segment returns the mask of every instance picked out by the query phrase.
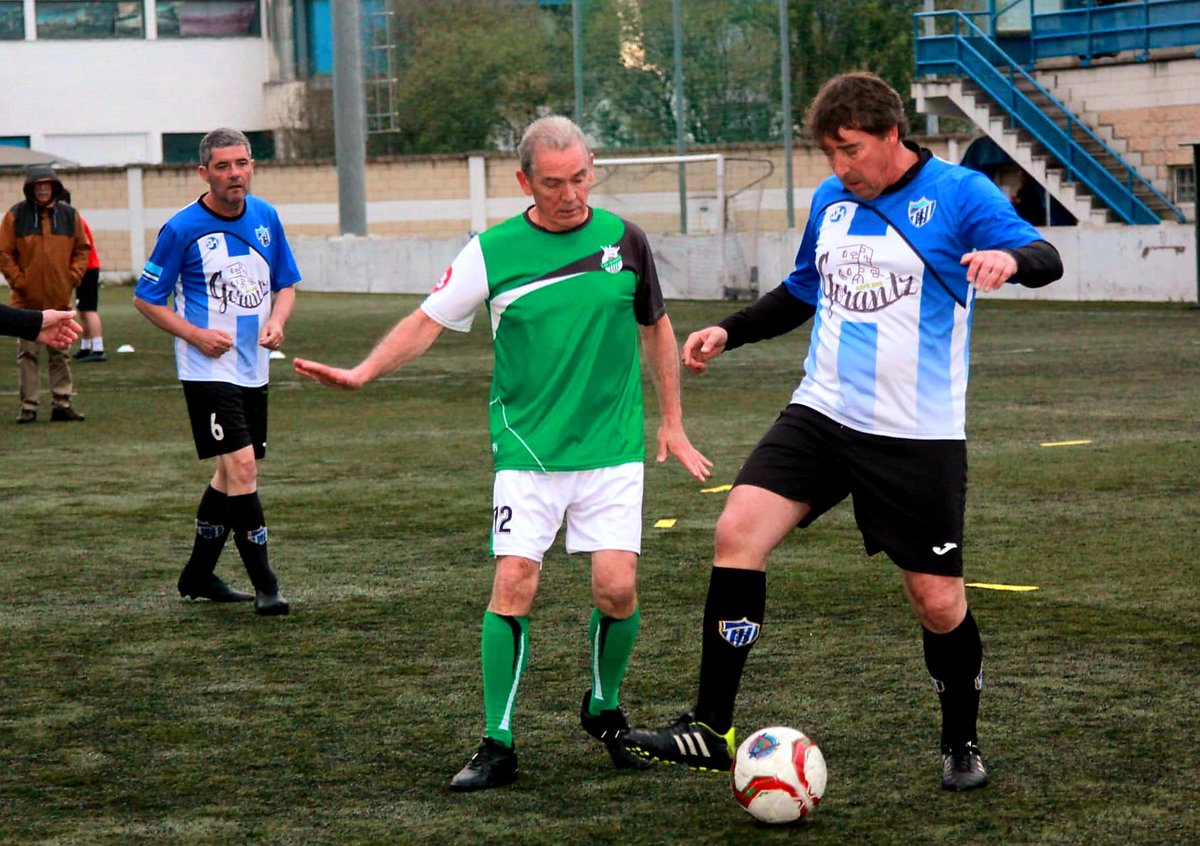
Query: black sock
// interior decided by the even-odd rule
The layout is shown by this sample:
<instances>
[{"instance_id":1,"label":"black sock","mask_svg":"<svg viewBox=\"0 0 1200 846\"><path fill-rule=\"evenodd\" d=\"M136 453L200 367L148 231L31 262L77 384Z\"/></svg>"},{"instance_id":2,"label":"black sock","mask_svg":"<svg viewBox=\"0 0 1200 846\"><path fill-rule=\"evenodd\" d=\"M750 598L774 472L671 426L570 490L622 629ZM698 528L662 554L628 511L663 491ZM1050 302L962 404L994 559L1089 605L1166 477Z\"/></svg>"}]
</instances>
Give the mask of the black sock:
<instances>
[{"instance_id":1,"label":"black sock","mask_svg":"<svg viewBox=\"0 0 1200 846\"><path fill-rule=\"evenodd\" d=\"M721 734L732 726L732 718L737 691L749 651L761 631L765 605L766 584L765 571L750 570L714 566L711 571L709 588L704 614L699 690L695 710L695 718Z\"/></svg>"},{"instance_id":2,"label":"black sock","mask_svg":"<svg viewBox=\"0 0 1200 846\"><path fill-rule=\"evenodd\" d=\"M942 714L941 743L943 747L956 747L968 742L977 742L977 719L982 683L982 643L977 625L969 609L961 624L951 632L939 635L923 628L923 639L925 662L939 697Z\"/></svg>"},{"instance_id":3,"label":"black sock","mask_svg":"<svg viewBox=\"0 0 1200 846\"><path fill-rule=\"evenodd\" d=\"M215 489L210 485L203 494L196 513L194 543L192 552L182 575L182 580L200 582L208 578L214 571L229 533L229 528L227 519L228 497Z\"/></svg>"},{"instance_id":4,"label":"black sock","mask_svg":"<svg viewBox=\"0 0 1200 846\"><path fill-rule=\"evenodd\" d=\"M278 589L277 581L268 564L267 539L268 534L261 503L257 492L229 497L229 520L235 543L249 577L256 590L261 593L274 594Z\"/></svg>"}]
</instances>

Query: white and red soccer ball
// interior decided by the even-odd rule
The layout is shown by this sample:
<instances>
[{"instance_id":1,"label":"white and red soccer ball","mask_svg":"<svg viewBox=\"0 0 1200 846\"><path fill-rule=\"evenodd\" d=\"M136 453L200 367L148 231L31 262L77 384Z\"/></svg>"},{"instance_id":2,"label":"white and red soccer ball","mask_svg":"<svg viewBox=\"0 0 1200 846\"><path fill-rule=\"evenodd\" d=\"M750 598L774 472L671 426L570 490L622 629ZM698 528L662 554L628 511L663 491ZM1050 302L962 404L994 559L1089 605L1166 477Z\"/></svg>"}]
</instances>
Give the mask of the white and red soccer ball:
<instances>
[{"instance_id":1,"label":"white and red soccer ball","mask_svg":"<svg viewBox=\"0 0 1200 846\"><path fill-rule=\"evenodd\" d=\"M789 823L803 818L814 810L825 790L827 773L823 754L815 743L802 732L788 727L777 726L760 729L748 736L738 748L732 772L732 787L735 798L746 811L762 822L776 824Z\"/></svg>"}]
</instances>

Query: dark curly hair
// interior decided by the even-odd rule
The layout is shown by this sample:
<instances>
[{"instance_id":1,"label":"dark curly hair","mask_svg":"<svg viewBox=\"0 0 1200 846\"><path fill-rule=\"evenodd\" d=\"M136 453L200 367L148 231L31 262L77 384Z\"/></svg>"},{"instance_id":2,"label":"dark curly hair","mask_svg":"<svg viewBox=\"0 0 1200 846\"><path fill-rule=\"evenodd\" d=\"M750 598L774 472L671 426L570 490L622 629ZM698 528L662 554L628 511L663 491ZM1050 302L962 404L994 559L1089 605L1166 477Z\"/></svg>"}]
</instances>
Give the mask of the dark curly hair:
<instances>
[{"instance_id":1,"label":"dark curly hair","mask_svg":"<svg viewBox=\"0 0 1200 846\"><path fill-rule=\"evenodd\" d=\"M812 138L818 142L823 138L837 138L843 129L857 130L877 136L884 136L895 126L901 140L908 134L908 124L903 100L897 92L875 74L864 72L853 72L835 76L823 84L806 113L805 126Z\"/></svg>"}]
</instances>

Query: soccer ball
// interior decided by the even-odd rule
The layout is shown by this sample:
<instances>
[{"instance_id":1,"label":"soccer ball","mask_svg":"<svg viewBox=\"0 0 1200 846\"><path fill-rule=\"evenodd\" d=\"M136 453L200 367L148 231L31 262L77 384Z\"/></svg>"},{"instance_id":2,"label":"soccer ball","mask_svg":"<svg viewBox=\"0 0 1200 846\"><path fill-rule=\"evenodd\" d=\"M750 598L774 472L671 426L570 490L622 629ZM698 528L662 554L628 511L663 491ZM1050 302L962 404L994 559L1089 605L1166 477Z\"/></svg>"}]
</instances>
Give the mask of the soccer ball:
<instances>
[{"instance_id":1,"label":"soccer ball","mask_svg":"<svg viewBox=\"0 0 1200 846\"><path fill-rule=\"evenodd\" d=\"M802 732L788 727L776 726L762 729L751 734L738 748L732 773L732 787L735 798L746 811L762 822L776 824L794 822L811 813L819 802L826 787L827 773L823 754L815 743Z\"/></svg>"}]
</instances>

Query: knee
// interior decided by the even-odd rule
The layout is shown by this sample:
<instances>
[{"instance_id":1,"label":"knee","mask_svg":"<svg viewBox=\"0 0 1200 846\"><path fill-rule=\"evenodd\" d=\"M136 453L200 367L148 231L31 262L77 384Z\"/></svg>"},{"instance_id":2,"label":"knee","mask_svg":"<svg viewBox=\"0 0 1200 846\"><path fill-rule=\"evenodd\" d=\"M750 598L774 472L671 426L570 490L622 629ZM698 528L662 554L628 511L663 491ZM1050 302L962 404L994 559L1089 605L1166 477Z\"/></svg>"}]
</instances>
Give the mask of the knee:
<instances>
[{"instance_id":1,"label":"knee","mask_svg":"<svg viewBox=\"0 0 1200 846\"><path fill-rule=\"evenodd\" d=\"M524 616L530 614L537 590L540 564L531 560L513 557L503 559L498 563L489 607L493 612L513 616Z\"/></svg>"},{"instance_id":2,"label":"knee","mask_svg":"<svg viewBox=\"0 0 1200 846\"><path fill-rule=\"evenodd\" d=\"M917 598L913 605L923 627L936 634L946 634L957 628L965 617L967 608L964 596L947 593L929 594Z\"/></svg>"},{"instance_id":3,"label":"knee","mask_svg":"<svg viewBox=\"0 0 1200 846\"><path fill-rule=\"evenodd\" d=\"M246 450L230 455L225 463L226 471L232 484L237 487L252 486L257 480L257 462L251 450Z\"/></svg>"},{"instance_id":4,"label":"knee","mask_svg":"<svg viewBox=\"0 0 1200 846\"><path fill-rule=\"evenodd\" d=\"M718 519L715 530L714 547L717 561L744 561L751 557L751 546L748 542L756 533L746 512L736 508L726 508Z\"/></svg>"},{"instance_id":5,"label":"knee","mask_svg":"<svg viewBox=\"0 0 1200 846\"><path fill-rule=\"evenodd\" d=\"M611 575L602 581L593 584L593 600L596 607L602 614L617 619L624 619L633 614L637 606L636 578L633 573L624 573L619 575Z\"/></svg>"}]
</instances>

